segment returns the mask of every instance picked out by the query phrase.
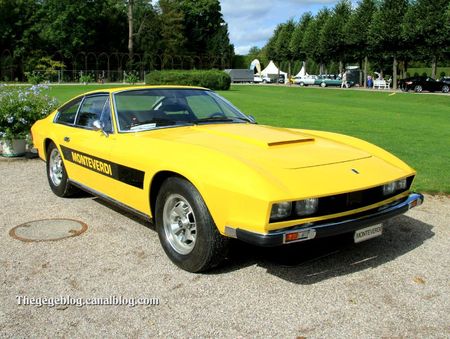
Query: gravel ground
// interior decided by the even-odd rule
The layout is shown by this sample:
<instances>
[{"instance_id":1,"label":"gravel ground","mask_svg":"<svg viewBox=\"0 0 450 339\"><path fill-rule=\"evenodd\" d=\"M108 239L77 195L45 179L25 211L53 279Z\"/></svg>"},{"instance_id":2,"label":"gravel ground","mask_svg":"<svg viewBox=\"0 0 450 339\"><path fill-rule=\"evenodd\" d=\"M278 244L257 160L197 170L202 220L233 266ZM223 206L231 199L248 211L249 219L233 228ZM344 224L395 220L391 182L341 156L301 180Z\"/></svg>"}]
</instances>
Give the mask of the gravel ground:
<instances>
[{"instance_id":1,"label":"gravel ground","mask_svg":"<svg viewBox=\"0 0 450 339\"><path fill-rule=\"evenodd\" d=\"M450 198L427 196L423 205L391 221L383 236L356 245L345 237L299 244L276 249L263 249L236 242L228 259L221 268L207 274L190 274L175 267L164 254L153 227L88 195L72 199L62 199L55 196L48 187L44 162L36 160L0 161L0 209L0 336L11 337L221 337L305 337L312 338L335 337L425 337L450 338L450 227ZM53 217L77 219L88 224L88 230L80 236L52 242L27 243L11 238L8 233L15 226L28 221ZM159 298L159 306L34 306L18 305L17 296L36 298L67 296L74 298L93 298L113 296L126 298L147 297Z\"/></svg>"}]
</instances>

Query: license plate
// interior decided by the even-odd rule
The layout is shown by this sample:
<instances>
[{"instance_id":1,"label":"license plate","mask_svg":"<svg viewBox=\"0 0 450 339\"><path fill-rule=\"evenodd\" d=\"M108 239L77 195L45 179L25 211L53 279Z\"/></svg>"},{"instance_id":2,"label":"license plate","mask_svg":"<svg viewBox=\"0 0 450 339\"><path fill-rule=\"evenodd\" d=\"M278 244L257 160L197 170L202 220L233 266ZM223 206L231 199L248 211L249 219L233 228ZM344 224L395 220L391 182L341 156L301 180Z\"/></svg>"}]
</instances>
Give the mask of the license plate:
<instances>
[{"instance_id":1,"label":"license plate","mask_svg":"<svg viewBox=\"0 0 450 339\"><path fill-rule=\"evenodd\" d=\"M376 237L381 235L382 233L382 224L378 224L372 226L355 231L354 238L354 242L357 243Z\"/></svg>"}]
</instances>

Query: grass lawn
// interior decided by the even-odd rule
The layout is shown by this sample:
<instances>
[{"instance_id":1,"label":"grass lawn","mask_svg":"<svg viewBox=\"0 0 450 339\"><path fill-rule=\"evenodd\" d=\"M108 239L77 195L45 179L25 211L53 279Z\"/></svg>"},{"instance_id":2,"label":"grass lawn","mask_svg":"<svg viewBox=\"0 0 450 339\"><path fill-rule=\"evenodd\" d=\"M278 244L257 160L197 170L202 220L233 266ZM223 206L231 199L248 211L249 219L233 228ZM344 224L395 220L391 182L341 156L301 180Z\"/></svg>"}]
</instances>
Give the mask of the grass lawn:
<instances>
[{"instance_id":1,"label":"grass lawn","mask_svg":"<svg viewBox=\"0 0 450 339\"><path fill-rule=\"evenodd\" d=\"M219 93L232 102L245 113L253 115L260 124L307 129L316 129L348 134L375 143L396 155L419 171L415 183L415 189L422 192L439 193L450 193L450 95L436 95L405 93L393 94L389 92L356 90L289 87L244 85L240 85ZM102 87L98 85L76 86L52 86L48 91L62 103L77 94Z\"/></svg>"}]
</instances>

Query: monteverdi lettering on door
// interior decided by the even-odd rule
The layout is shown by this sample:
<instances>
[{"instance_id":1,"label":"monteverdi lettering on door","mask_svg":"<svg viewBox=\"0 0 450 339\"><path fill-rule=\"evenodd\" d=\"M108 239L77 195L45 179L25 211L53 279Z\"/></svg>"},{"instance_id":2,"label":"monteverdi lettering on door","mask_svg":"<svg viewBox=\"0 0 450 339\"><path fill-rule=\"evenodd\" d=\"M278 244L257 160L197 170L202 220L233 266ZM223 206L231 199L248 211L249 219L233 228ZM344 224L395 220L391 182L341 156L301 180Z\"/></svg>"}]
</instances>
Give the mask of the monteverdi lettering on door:
<instances>
[{"instance_id":1,"label":"monteverdi lettering on door","mask_svg":"<svg viewBox=\"0 0 450 339\"><path fill-rule=\"evenodd\" d=\"M64 146L60 145L64 159L68 161L93 171L138 188L143 189L143 185L145 173L143 171L119 164L84 153Z\"/></svg>"}]
</instances>

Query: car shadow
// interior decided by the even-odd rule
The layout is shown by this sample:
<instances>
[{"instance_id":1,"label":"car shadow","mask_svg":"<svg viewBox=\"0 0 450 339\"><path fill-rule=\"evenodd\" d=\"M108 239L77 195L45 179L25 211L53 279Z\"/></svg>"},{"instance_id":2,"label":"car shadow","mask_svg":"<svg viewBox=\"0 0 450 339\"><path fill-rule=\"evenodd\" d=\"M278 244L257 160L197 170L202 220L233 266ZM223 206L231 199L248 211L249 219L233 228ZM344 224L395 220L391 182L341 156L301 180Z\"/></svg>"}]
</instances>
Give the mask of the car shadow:
<instances>
[{"instance_id":1,"label":"car shadow","mask_svg":"<svg viewBox=\"0 0 450 339\"><path fill-rule=\"evenodd\" d=\"M268 273L288 281L299 284L313 284L333 277L351 274L369 268L373 268L393 260L415 249L434 236L433 226L410 217L402 215L386 221L382 236L357 244L353 243L353 234L346 234L338 236L297 243L289 245L271 248L258 247L232 239L228 255L224 262L218 267L206 273L206 275L218 275L240 270L255 265L265 268ZM154 224L138 216L99 198L93 198L94 201L127 217L147 228L156 231Z\"/></svg>"},{"instance_id":2,"label":"car shadow","mask_svg":"<svg viewBox=\"0 0 450 339\"><path fill-rule=\"evenodd\" d=\"M351 274L369 268L373 268L393 260L415 249L434 236L433 226L407 216L402 215L386 222L383 235L379 237L357 244L353 243L353 234L321 239L273 248L264 248L253 246L240 242L233 242L230 253L224 265L214 270L209 274L220 274L242 269L246 267L255 265L265 268L267 272L280 278L298 284L313 284L333 277Z\"/></svg>"}]
</instances>

